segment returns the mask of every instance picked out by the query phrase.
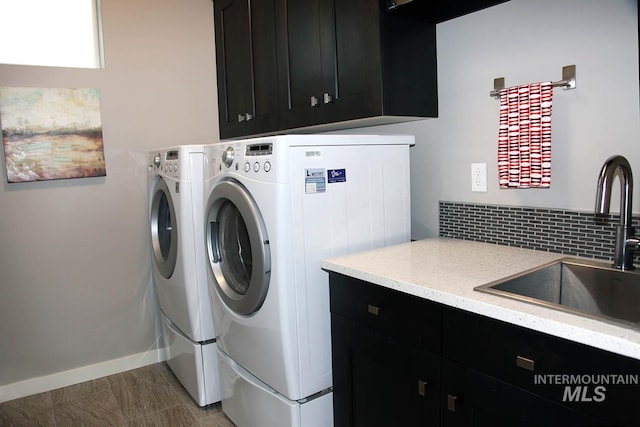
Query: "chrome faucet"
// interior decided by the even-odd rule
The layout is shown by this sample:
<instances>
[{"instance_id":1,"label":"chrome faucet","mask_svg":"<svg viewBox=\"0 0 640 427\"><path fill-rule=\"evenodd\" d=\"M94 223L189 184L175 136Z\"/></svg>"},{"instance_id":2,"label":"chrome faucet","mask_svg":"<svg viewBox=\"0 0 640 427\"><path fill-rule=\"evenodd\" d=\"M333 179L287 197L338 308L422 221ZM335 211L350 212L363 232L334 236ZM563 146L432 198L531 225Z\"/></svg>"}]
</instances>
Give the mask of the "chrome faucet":
<instances>
[{"instance_id":1,"label":"chrome faucet","mask_svg":"<svg viewBox=\"0 0 640 427\"><path fill-rule=\"evenodd\" d=\"M632 226L632 203L633 181L631 166L625 157L619 155L615 155L606 160L599 174L596 196L596 203L595 210L596 216L609 214L610 203L613 181L617 175L621 182L620 222L616 230L615 255L613 267L622 270L635 270L633 263L634 252L640 250L640 242Z\"/></svg>"}]
</instances>

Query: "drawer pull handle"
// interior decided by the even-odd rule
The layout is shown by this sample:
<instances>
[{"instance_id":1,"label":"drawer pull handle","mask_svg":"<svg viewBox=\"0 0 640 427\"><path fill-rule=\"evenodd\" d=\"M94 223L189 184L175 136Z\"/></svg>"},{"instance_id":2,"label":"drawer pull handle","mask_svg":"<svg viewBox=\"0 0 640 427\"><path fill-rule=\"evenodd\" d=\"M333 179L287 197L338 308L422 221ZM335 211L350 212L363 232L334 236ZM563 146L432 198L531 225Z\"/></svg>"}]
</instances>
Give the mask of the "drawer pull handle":
<instances>
[{"instance_id":1,"label":"drawer pull handle","mask_svg":"<svg viewBox=\"0 0 640 427\"><path fill-rule=\"evenodd\" d=\"M451 412L456 412L457 396L453 395L448 395L447 398L447 409Z\"/></svg>"},{"instance_id":2,"label":"drawer pull handle","mask_svg":"<svg viewBox=\"0 0 640 427\"><path fill-rule=\"evenodd\" d=\"M418 394L423 397L426 396L426 387L428 383L427 381L418 380Z\"/></svg>"},{"instance_id":3,"label":"drawer pull handle","mask_svg":"<svg viewBox=\"0 0 640 427\"><path fill-rule=\"evenodd\" d=\"M368 313L377 316L380 314L380 307L369 304L367 309Z\"/></svg>"},{"instance_id":4,"label":"drawer pull handle","mask_svg":"<svg viewBox=\"0 0 640 427\"><path fill-rule=\"evenodd\" d=\"M535 362L536 361L521 356L517 356L516 361L516 366L518 367L529 371L534 372Z\"/></svg>"}]
</instances>

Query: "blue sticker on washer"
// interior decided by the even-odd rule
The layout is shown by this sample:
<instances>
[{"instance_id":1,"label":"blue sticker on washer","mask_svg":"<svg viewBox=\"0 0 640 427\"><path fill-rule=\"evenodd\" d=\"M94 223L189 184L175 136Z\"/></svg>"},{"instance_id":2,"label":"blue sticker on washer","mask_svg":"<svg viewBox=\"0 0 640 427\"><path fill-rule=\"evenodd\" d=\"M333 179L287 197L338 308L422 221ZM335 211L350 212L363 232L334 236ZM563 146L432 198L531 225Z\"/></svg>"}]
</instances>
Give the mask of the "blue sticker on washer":
<instances>
[{"instance_id":1,"label":"blue sticker on washer","mask_svg":"<svg viewBox=\"0 0 640 427\"><path fill-rule=\"evenodd\" d=\"M326 174L325 169L305 169L305 193L317 193L326 191Z\"/></svg>"},{"instance_id":2,"label":"blue sticker on washer","mask_svg":"<svg viewBox=\"0 0 640 427\"><path fill-rule=\"evenodd\" d=\"M335 169L333 170L329 170L327 171L328 177L328 183L333 183L346 182L346 170L344 169Z\"/></svg>"}]
</instances>

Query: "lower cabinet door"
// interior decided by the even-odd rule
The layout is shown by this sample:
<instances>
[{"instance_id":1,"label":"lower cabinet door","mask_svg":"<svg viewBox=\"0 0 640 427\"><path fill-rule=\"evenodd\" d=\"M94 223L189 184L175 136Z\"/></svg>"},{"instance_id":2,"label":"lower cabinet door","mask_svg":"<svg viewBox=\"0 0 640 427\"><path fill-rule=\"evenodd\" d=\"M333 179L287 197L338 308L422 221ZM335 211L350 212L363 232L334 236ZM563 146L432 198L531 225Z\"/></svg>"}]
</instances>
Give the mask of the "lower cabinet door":
<instances>
[{"instance_id":1,"label":"lower cabinet door","mask_svg":"<svg viewBox=\"0 0 640 427\"><path fill-rule=\"evenodd\" d=\"M332 314L332 344L334 396L334 423L335 427L350 426L357 427L422 426L436 426L440 425L439 406L440 376L440 357L401 343L376 331L336 314Z\"/></svg>"},{"instance_id":2,"label":"lower cabinet door","mask_svg":"<svg viewBox=\"0 0 640 427\"><path fill-rule=\"evenodd\" d=\"M459 426L490 427L503 426L550 427L605 426L602 422L569 408L492 377L450 361L442 360L443 387L442 392L442 426Z\"/></svg>"}]
</instances>

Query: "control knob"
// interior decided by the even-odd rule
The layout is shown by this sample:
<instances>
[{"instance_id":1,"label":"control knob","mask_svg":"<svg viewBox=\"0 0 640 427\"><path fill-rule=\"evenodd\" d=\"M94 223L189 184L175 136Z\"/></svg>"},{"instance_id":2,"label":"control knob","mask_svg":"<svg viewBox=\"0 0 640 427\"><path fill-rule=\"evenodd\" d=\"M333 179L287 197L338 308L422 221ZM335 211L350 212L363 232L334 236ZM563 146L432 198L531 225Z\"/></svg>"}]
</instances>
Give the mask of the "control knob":
<instances>
[{"instance_id":1,"label":"control knob","mask_svg":"<svg viewBox=\"0 0 640 427\"><path fill-rule=\"evenodd\" d=\"M234 156L234 151L232 147L228 147L222 154L222 162L227 166L225 167L229 167L233 164Z\"/></svg>"}]
</instances>

